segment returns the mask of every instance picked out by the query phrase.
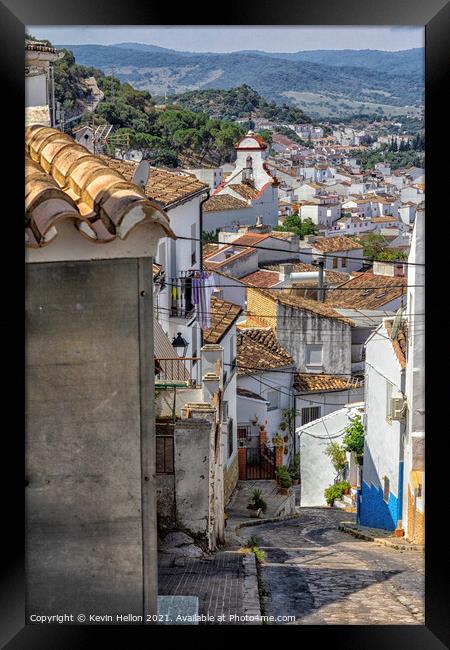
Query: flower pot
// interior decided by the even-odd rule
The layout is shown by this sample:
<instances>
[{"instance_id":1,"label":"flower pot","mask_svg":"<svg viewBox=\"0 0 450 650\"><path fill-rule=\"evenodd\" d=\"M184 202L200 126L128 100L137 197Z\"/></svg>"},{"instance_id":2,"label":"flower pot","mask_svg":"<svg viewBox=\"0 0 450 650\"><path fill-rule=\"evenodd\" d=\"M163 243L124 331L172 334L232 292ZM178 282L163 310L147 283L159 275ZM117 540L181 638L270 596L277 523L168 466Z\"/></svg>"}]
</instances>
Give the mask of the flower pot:
<instances>
[{"instance_id":1,"label":"flower pot","mask_svg":"<svg viewBox=\"0 0 450 650\"><path fill-rule=\"evenodd\" d=\"M349 495L350 493L350 488L346 488L348 489L343 490L343 495Z\"/></svg>"},{"instance_id":2,"label":"flower pot","mask_svg":"<svg viewBox=\"0 0 450 650\"><path fill-rule=\"evenodd\" d=\"M299 479L293 479L293 485L298 485L299 483Z\"/></svg>"},{"instance_id":3,"label":"flower pot","mask_svg":"<svg viewBox=\"0 0 450 650\"><path fill-rule=\"evenodd\" d=\"M287 435L283 437L284 442L287 443L289 439Z\"/></svg>"},{"instance_id":4,"label":"flower pot","mask_svg":"<svg viewBox=\"0 0 450 650\"><path fill-rule=\"evenodd\" d=\"M291 488L288 488L280 486L279 491L279 493L285 495L289 495L291 492Z\"/></svg>"},{"instance_id":5,"label":"flower pot","mask_svg":"<svg viewBox=\"0 0 450 650\"><path fill-rule=\"evenodd\" d=\"M261 508L257 508L259 509L251 509L250 512L250 516L253 518L258 518L260 515L262 511Z\"/></svg>"}]
</instances>

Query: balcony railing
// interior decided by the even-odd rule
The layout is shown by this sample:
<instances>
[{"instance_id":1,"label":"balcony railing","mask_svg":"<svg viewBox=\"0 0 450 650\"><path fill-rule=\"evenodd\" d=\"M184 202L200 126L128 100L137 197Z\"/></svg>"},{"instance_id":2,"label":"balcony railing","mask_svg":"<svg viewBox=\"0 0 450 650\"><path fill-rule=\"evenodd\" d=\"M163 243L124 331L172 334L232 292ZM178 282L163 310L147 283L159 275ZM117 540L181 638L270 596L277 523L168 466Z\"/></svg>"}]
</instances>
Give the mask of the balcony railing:
<instances>
[{"instance_id":1,"label":"balcony railing","mask_svg":"<svg viewBox=\"0 0 450 650\"><path fill-rule=\"evenodd\" d=\"M161 369L155 376L155 381L156 385L176 383L182 383L189 387L201 386L200 357L171 357L169 358L157 358L157 368Z\"/></svg>"},{"instance_id":2,"label":"balcony railing","mask_svg":"<svg viewBox=\"0 0 450 650\"><path fill-rule=\"evenodd\" d=\"M181 318L188 318L194 314L195 306L192 300L192 287L193 271L185 271L180 273L179 277L171 278L169 287L171 299L171 316Z\"/></svg>"}]
</instances>

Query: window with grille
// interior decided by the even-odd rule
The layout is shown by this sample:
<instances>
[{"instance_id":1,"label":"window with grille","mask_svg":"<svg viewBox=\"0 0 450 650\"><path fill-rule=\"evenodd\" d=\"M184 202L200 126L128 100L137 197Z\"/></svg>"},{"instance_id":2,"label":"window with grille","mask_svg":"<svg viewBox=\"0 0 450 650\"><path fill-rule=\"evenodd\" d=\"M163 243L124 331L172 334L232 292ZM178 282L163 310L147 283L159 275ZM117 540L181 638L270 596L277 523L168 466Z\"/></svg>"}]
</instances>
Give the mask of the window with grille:
<instances>
[{"instance_id":1,"label":"window with grille","mask_svg":"<svg viewBox=\"0 0 450 650\"><path fill-rule=\"evenodd\" d=\"M242 423L237 425L237 435L238 439L245 439L251 436L251 425L249 424L242 424Z\"/></svg>"},{"instance_id":2,"label":"window with grille","mask_svg":"<svg viewBox=\"0 0 450 650\"><path fill-rule=\"evenodd\" d=\"M346 268L347 266L347 259L346 257L342 257L341 260L341 264L342 268Z\"/></svg>"},{"instance_id":3,"label":"window with grille","mask_svg":"<svg viewBox=\"0 0 450 650\"><path fill-rule=\"evenodd\" d=\"M227 429L228 437L228 458L230 458L233 452L234 447L233 434L233 419L230 418L228 422L228 431Z\"/></svg>"},{"instance_id":4,"label":"window with grille","mask_svg":"<svg viewBox=\"0 0 450 650\"><path fill-rule=\"evenodd\" d=\"M223 401L222 406L222 421L225 422L228 420L228 401Z\"/></svg>"},{"instance_id":5,"label":"window with grille","mask_svg":"<svg viewBox=\"0 0 450 650\"><path fill-rule=\"evenodd\" d=\"M338 259L337 257L333 257L332 266L334 269L338 268Z\"/></svg>"},{"instance_id":6,"label":"window with grille","mask_svg":"<svg viewBox=\"0 0 450 650\"><path fill-rule=\"evenodd\" d=\"M321 406L316 406L314 407L305 407L301 409L301 421L302 425L306 424L316 419L320 418Z\"/></svg>"}]
</instances>

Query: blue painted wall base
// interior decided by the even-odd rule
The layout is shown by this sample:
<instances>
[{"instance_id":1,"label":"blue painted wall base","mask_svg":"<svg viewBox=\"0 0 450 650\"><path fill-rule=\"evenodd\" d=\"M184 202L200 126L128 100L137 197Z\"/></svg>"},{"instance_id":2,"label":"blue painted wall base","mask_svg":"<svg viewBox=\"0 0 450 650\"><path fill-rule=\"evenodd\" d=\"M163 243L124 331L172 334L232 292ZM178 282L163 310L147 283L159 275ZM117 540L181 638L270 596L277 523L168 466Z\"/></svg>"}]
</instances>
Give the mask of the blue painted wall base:
<instances>
[{"instance_id":1,"label":"blue painted wall base","mask_svg":"<svg viewBox=\"0 0 450 650\"><path fill-rule=\"evenodd\" d=\"M363 481L362 484L362 497L359 512L359 523L362 525L375 528L381 528L387 530L395 530L397 525L399 509L399 500L394 494L390 493L387 504L384 500L383 495L383 490L372 485L369 485Z\"/></svg>"}]
</instances>

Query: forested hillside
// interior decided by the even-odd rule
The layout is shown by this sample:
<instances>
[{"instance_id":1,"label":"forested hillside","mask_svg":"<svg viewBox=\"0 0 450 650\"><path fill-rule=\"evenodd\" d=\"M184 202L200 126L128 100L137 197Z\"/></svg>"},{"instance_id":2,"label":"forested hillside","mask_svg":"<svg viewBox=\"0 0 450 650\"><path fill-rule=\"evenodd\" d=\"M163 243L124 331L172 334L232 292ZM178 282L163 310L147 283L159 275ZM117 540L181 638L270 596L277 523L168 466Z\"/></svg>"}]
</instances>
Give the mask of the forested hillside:
<instances>
[{"instance_id":1,"label":"forested hillside","mask_svg":"<svg viewBox=\"0 0 450 650\"><path fill-rule=\"evenodd\" d=\"M225 90L213 89L194 91L172 96L170 101L185 108L196 111L203 111L212 116L216 115L231 119L246 118L251 114L253 118L258 117L294 124L311 123L311 118L298 108L287 104L280 104L268 101L248 85L244 84L234 88Z\"/></svg>"}]
</instances>

